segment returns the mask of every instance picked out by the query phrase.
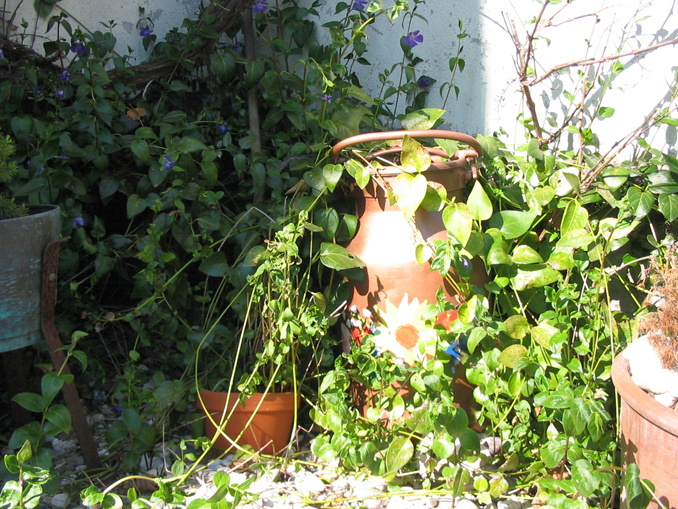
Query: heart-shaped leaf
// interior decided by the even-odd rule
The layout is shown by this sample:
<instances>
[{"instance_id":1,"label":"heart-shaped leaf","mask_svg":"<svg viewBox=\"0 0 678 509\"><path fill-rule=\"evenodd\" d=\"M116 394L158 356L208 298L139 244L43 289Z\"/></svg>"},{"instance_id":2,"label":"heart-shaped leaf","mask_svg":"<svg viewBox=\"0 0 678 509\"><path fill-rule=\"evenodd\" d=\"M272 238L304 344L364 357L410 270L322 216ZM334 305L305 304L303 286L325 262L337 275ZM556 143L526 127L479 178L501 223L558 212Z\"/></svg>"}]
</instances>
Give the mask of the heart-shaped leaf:
<instances>
[{"instance_id":1,"label":"heart-shaped leaf","mask_svg":"<svg viewBox=\"0 0 678 509\"><path fill-rule=\"evenodd\" d=\"M393 190L396 196L397 205L408 220L412 218L417 209L422 202L426 194L427 184L426 178L422 175L413 175L404 173L397 176L393 184Z\"/></svg>"}]
</instances>

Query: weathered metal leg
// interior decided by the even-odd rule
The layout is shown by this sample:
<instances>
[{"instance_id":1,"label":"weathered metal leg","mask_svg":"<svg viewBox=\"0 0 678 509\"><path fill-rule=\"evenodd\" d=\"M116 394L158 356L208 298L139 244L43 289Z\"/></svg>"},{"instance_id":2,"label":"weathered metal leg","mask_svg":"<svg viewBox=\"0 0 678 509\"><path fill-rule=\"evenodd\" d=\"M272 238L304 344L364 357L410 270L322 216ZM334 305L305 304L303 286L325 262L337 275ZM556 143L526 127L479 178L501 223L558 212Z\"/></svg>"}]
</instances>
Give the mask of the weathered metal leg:
<instances>
[{"instance_id":1,"label":"weathered metal leg","mask_svg":"<svg viewBox=\"0 0 678 509\"><path fill-rule=\"evenodd\" d=\"M43 336L47 344L54 367L57 371L63 366L63 373L70 373L68 365L64 365L65 361L65 353L59 349L63 346L59 338L55 323L56 283L59 244L66 238L47 245L44 252L42 274L41 326ZM91 469L98 469L104 467L98 455L97 449L92 432L86 420L85 413L74 383L63 385L62 391L67 407L71 415L73 424L82 452L87 467Z\"/></svg>"}]
</instances>

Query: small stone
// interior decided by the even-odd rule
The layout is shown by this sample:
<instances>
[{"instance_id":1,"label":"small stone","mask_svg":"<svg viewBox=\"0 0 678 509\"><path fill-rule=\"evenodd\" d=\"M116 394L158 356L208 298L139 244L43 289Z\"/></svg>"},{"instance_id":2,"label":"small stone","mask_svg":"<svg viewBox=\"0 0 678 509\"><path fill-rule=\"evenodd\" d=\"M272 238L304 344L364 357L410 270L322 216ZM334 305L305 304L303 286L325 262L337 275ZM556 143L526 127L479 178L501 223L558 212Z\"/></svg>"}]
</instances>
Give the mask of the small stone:
<instances>
[{"instance_id":1,"label":"small stone","mask_svg":"<svg viewBox=\"0 0 678 509\"><path fill-rule=\"evenodd\" d=\"M511 499L507 499L505 500L499 500L496 505L497 505L497 509L522 509L522 502L515 500Z\"/></svg>"},{"instance_id":2,"label":"small stone","mask_svg":"<svg viewBox=\"0 0 678 509\"><path fill-rule=\"evenodd\" d=\"M54 495L51 500L51 505L58 508L65 508L67 503L68 503L68 495L64 493L60 493Z\"/></svg>"},{"instance_id":3,"label":"small stone","mask_svg":"<svg viewBox=\"0 0 678 509\"><path fill-rule=\"evenodd\" d=\"M377 477L369 477L369 478L356 482L353 487L353 496L359 499L368 499L374 497L375 495L383 492L386 484L383 478Z\"/></svg>"},{"instance_id":4,"label":"small stone","mask_svg":"<svg viewBox=\"0 0 678 509\"><path fill-rule=\"evenodd\" d=\"M307 495L314 494L318 494L324 491L326 486L324 482L316 475L304 470L302 475L298 475L295 480L295 486L301 493Z\"/></svg>"},{"instance_id":5,"label":"small stone","mask_svg":"<svg viewBox=\"0 0 678 509\"><path fill-rule=\"evenodd\" d=\"M472 501L467 499L463 499L458 502L454 508L455 509L478 509L478 506Z\"/></svg>"}]
</instances>

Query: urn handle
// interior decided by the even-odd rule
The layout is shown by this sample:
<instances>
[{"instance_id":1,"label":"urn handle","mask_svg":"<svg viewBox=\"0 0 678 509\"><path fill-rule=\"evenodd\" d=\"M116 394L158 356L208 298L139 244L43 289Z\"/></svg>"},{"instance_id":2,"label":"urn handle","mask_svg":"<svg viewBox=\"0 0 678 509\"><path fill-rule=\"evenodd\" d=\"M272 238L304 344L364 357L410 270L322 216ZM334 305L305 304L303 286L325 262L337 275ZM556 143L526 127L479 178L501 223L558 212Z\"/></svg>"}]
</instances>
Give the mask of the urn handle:
<instances>
[{"instance_id":1,"label":"urn handle","mask_svg":"<svg viewBox=\"0 0 678 509\"><path fill-rule=\"evenodd\" d=\"M398 131L367 133L347 138L337 143L332 150L331 160L335 163L339 161L340 154L346 148L356 144L380 141L403 139L406 135L412 138L447 139L461 142L468 145L470 149L459 150L451 158L443 150L428 147L424 147L430 155L449 158L450 160L436 165L439 169L443 167L452 168L466 165L469 159L474 159L483 155L482 147L476 139L466 134L444 130L402 130ZM384 155L401 152L402 147L392 147L374 152L366 156L367 161Z\"/></svg>"}]
</instances>

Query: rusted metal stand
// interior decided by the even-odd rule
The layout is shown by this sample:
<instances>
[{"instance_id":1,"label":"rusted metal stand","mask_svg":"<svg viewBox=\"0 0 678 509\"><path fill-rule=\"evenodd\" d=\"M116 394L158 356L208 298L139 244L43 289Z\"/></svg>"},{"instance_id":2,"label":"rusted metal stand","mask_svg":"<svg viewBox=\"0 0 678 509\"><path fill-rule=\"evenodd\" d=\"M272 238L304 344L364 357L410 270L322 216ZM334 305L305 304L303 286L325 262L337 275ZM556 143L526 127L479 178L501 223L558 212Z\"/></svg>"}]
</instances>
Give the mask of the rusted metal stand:
<instances>
[{"instance_id":1,"label":"rusted metal stand","mask_svg":"<svg viewBox=\"0 0 678 509\"><path fill-rule=\"evenodd\" d=\"M54 368L58 371L63 367L63 373L70 374L64 352L60 350L63 346L59 338L55 323L56 285L59 244L67 239L63 239L47 244L44 252L42 265L41 330L49 351ZM89 469L100 469L105 467L99 457L92 432L86 420L85 413L74 383L63 384L62 391L68 409L71 415L73 426L79 441L85 463Z\"/></svg>"}]
</instances>

